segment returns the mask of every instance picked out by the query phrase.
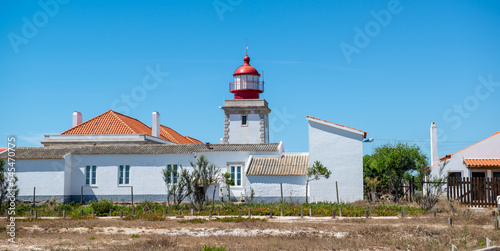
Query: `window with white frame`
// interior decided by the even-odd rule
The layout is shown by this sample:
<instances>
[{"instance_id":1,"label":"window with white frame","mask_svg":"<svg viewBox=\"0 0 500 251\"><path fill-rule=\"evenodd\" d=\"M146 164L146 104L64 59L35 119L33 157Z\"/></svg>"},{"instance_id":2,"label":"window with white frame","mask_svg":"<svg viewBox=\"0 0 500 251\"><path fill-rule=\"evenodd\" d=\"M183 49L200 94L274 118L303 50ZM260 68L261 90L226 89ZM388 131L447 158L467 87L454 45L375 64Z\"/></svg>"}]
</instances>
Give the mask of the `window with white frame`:
<instances>
[{"instance_id":1,"label":"window with white frame","mask_svg":"<svg viewBox=\"0 0 500 251\"><path fill-rule=\"evenodd\" d=\"M232 165L230 166L231 180L232 178L235 182L235 186L241 186L242 184L242 173L241 175L242 170L242 166L240 165Z\"/></svg>"},{"instance_id":2,"label":"window with white frame","mask_svg":"<svg viewBox=\"0 0 500 251\"><path fill-rule=\"evenodd\" d=\"M119 165L119 167L118 172L119 170L118 177L118 181L119 185L128 185L129 183L130 177L130 166L128 165Z\"/></svg>"},{"instance_id":3,"label":"window with white frame","mask_svg":"<svg viewBox=\"0 0 500 251\"><path fill-rule=\"evenodd\" d=\"M85 169L85 175L86 179L85 184L89 186L92 185L96 185L96 166L94 165L87 165Z\"/></svg>"},{"instance_id":4,"label":"window with white frame","mask_svg":"<svg viewBox=\"0 0 500 251\"><path fill-rule=\"evenodd\" d=\"M177 183L178 171L178 165L176 164L167 164L167 184Z\"/></svg>"}]
</instances>

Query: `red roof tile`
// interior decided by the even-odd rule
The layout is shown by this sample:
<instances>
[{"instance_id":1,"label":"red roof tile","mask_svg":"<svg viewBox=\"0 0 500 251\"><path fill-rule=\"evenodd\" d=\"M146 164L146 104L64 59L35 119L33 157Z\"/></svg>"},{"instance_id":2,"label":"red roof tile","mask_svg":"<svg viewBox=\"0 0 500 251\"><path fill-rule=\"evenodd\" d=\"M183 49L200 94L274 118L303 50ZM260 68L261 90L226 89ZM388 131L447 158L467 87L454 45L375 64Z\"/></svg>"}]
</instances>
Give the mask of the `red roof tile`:
<instances>
[{"instance_id":1,"label":"red roof tile","mask_svg":"<svg viewBox=\"0 0 500 251\"><path fill-rule=\"evenodd\" d=\"M152 135L151 127L149 127L140 121L136 119L111 110L108 111L93 118L81 124L63 132L61 135L81 135L104 134L141 134ZM160 138L166 140L180 144L192 144L194 143L172 129L161 125L160 128ZM201 142L194 144L202 144Z\"/></svg>"},{"instance_id":2,"label":"red roof tile","mask_svg":"<svg viewBox=\"0 0 500 251\"><path fill-rule=\"evenodd\" d=\"M469 168L491 168L500 167L500 159L464 159L464 161Z\"/></svg>"},{"instance_id":3,"label":"red roof tile","mask_svg":"<svg viewBox=\"0 0 500 251\"><path fill-rule=\"evenodd\" d=\"M336 125L342 127L358 131L363 133L364 134L363 138L366 138L367 132L357 129L343 125L336 123L325 120L310 116L305 116L308 118L310 118L322 121L328 123Z\"/></svg>"},{"instance_id":4,"label":"red roof tile","mask_svg":"<svg viewBox=\"0 0 500 251\"><path fill-rule=\"evenodd\" d=\"M4 153L3 152L8 150L8 147L0 147L0 153Z\"/></svg>"}]
</instances>

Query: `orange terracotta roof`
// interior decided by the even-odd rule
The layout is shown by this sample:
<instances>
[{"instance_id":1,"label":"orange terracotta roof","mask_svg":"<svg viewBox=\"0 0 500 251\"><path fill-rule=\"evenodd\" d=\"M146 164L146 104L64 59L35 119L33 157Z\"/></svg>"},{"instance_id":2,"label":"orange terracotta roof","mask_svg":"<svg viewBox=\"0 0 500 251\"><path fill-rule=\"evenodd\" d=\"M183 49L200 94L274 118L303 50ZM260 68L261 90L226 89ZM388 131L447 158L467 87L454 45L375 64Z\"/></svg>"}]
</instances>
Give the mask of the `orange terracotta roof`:
<instances>
[{"instance_id":1,"label":"orange terracotta roof","mask_svg":"<svg viewBox=\"0 0 500 251\"><path fill-rule=\"evenodd\" d=\"M441 161L435 164L425 168L426 170L442 163L447 160L451 158L451 156L461 152L469 148L487 140L499 134L500 134L500 131L493 133L493 135L476 143L465 148L461 150L456 152L457 153L450 154L440 158Z\"/></svg>"},{"instance_id":2,"label":"orange terracotta roof","mask_svg":"<svg viewBox=\"0 0 500 251\"><path fill-rule=\"evenodd\" d=\"M140 121L136 119L111 110L110 110L93 118L81 124L63 132L61 135L82 135L105 134L141 134L152 135L151 127L149 127ZM160 128L160 138L166 140L180 144L194 144L193 142L187 139L172 129L161 125ZM203 144L200 142L195 144Z\"/></svg>"},{"instance_id":3,"label":"orange terracotta roof","mask_svg":"<svg viewBox=\"0 0 500 251\"><path fill-rule=\"evenodd\" d=\"M203 142L200 142L202 141L196 139L189 136L184 136L185 138L189 140L194 144L203 144Z\"/></svg>"},{"instance_id":4,"label":"orange terracotta roof","mask_svg":"<svg viewBox=\"0 0 500 251\"><path fill-rule=\"evenodd\" d=\"M487 168L500 167L500 159L464 159L464 161L469 168Z\"/></svg>"},{"instance_id":5,"label":"orange terracotta roof","mask_svg":"<svg viewBox=\"0 0 500 251\"><path fill-rule=\"evenodd\" d=\"M4 153L3 152L8 150L8 147L0 147L0 153Z\"/></svg>"},{"instance_id":6,"label":"orange terracotta roof","mask_svg":"<svg viewBox=\"0 0 500 251\"><path fill-rule=\"evenodd\" d=\"M310 116L305 116L308 118L310 118L322 121L328 123L336 125L342 127L358 131L363 133L364 134L363 138L366 138L367 132L357 129L343 125L336 123L325 120Z\"/></svg>"},{"instance_id":7,"label":"orange terracotta roof","mask_svg":"<svg viewBox=\"0 0 500 251\"><path fill-rule=\"evenodd\" d=\"M178 133L174 130L168 127L161 125L160 128L160 135L170 141L175 143L182 144L193 144L192 142L187 139L183 136Z\"/></svg>"}]
</instances>

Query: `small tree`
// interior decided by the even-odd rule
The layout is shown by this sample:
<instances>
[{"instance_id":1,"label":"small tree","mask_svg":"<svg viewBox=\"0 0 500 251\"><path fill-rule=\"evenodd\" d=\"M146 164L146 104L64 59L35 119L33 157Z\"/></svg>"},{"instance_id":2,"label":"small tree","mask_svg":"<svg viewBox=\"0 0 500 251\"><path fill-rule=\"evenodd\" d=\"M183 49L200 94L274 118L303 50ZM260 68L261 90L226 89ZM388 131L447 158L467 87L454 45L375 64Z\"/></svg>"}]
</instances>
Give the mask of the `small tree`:
<instances>
[{"instance_id":1,"label":"small tree","mask_svg":"<svg viewBox=\"0 0 500 251\"><path fill-rule=\"evenodd\" d=\"M322 177L324 177L327 179L329 178L332 172L326 167L322 165L319 161L315 161L312 167L309 167L308 170L306 181L306 203L308 203L308 186L309 182L314 180L318 180Z\"/></svg>"},{"instance_id":2,"label":"small tree","mask_svg":"<svg viewBox=\"0 0 500 251\"><path fill-rule=\"evenodd\" d=\"M212 209L214 208L215 196L217 189L217 185L220 181L222 177L221 178L221 173L220 168L213 164L211 164L208 166L208 170L209 176L208 175L209 183L209 184L213 186L212 203Z\"/></svg>"},{"instance_id":3,"label":"small tree","mask_svg":"<svg viewBox=\"0 0 500 251\"><path fill-rule=\"evenodd\" d=\"M445 167L448 163L448 161L444 161L443 163L438 165L439 169L437 176L432 176L430 168L424 171L425 186L423 188L422 194L416 197L417 202L422 209L429 210L433 208L439 201L440 197L444 194L445 190L445 186L443 185L447 179L449 175L444 175L443 172Z\"/></svg>"},{"instance_id":4,"label":"small tree","mask_svg":"<svg viewBox=\"0 0 500 251\"><path fill-rule=\"evenodd\" d=\"M186 180L189 180L188 191L191 191L191 201L193 206L196 210L201 211L203 207L206 197L206 193L210 185L212 185L217 178L215 176L217 172L215 170L219 168L213 164L209 163L208 159L203 155L202 155L197 159L196 163L190 163L193 168L193 170L189 176L186 176Z\"/></svg>"},{"instance_id":5,"label":"small tree","mask_svg":"<svg viewBox=\"0 0 500 251\"><path fill-rule=\"evenodd\" d=\"M188 174L187 170L182 168L181 164L178 170L169 165L168 167L162 170L163 178L166 184L167 188L167 202L170 206L170 198L174 198L173 199L174 204L178 206L186 197L190 195L187 190L186 179L181 178L187 174Z\"/></svg>"},{"instance_id":6,"label":"small tree","mask_svg":"<svg viewBox=\"0 0 500 251\"><path fill-rule=\"evenodd\" d=\"M400 196L399 189L401 186L404 176L409 172L415 172L424 168L427 164L427 156L421 152L420 148L416 145L410 146L408 144L399 142L395 144L387 144L376 148L371 158L371 163L381 176L381 181L386 180L396 194L394 200L398 201Z\"/></svg>"},{"instance_id":7,"label":"small tree","mask_svg":"<svg viewBox=\"0 0 500 251\"><path fill-rule=\"evenodd\" d=\"M226 172L226 173L223 174L224 182L226 186L228 194L228 199L229 203L231 201L230 190L230 186L235 185L235 181L236 180L232 179L231 174Z\"/></svg>"}]
</instances>

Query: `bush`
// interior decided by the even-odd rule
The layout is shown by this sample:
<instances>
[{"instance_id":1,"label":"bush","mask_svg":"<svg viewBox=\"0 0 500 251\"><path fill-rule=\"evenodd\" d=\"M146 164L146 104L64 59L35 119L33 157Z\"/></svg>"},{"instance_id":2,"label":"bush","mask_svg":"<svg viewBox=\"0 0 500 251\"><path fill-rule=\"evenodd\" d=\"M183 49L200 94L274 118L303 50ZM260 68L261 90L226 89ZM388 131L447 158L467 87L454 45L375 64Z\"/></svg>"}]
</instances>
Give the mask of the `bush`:
<instances>
[{"instance_id":1,"label":"bush","mask_svg":"<svg viewBox=\"0 0 500 251\"><path fill-rule=\"evenodd\" d=\"M96 216L103 216L108 215L110 210L112 209L114 211L116 208L116 206L114 205L112 200L102 199L102 198L98 201L91 201L90 207L94 210Z\"/></svg>"}]
</instances>

